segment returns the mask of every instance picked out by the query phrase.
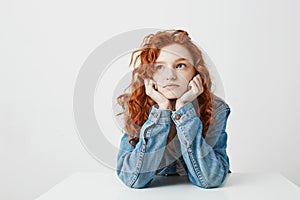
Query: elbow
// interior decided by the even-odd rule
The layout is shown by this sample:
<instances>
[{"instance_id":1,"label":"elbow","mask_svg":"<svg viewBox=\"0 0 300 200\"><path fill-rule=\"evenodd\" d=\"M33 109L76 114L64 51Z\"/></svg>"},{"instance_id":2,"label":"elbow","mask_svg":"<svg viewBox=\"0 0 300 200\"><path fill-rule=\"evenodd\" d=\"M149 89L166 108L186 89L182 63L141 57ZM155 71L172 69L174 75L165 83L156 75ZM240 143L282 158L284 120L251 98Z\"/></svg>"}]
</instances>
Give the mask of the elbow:
<instances>
[{"instance_id":1,"label":"elbow","mask_svg":"<svg viewBox=\"0 0 300 200\"><path fill-rule=\"evenodd\" d=\"M217 188L222 186L227 176L227 173L223 175L218 175L206 177L202 177L201 174L199 177L195 178L190 177L190 182L197 186L202 188L207 189Z\"/></svg>"},{"instance_id":2,"label":"elbow","mask_svg":"<svg viewBox=\"0 0 300 200\"><path fill-rule=\"evenodd\" d=\"M129 188L137 189L141 189L149 187L150 184L152 180L148 181L147 181L144 179L138 179L132 184L133 183L128 183L127 186L131 187Z\"/></svg>"},{"instance_id":3,"label":"elbow","mask_svg":"<svg viewBox=\"0 0 300 200\"><path fill-rule=\"evenodd\" d=\"M192 182L191 180L192 183L197 186L205 189L209 189L221 187L223 183L222 181L208 181L204 183L199 181Z\"/></svg>"},{"instance_id":4,"label":"elbow","mask_svg":"<svg viewBox=\"0 0 300 200\"><path fill-rule=\"evenodd\" d=\"M141 189L146 188L150 185L148 184L143 184L141 185L136 184L132 185L126 185L129 187L133 189Z\"/></svg>"},{"instance_id":5,"label":"elbow","mask_svg":"<svg viewBox=\"0 0 300 200\"><path fill-rule=\"evenodd\" d=\"M140 189L148 187L150 185L151 181L145 182L144 179L141 179L134 176L133 177L131 173L120 173L118 170L117 175L118 177L122 182L124 184L129 188L134 189Z\"/></svg>"},{"instance_id":6,"label":"elbow","mask_svg":"<svg viewBox=\"0 0 300 200\"><path fill-rule=\"evenodd\" d=\"M206 189L208 189L217 188L222 186L224 181L222 180L212 180L208 182Z\"/></svg>"}]
</instances>

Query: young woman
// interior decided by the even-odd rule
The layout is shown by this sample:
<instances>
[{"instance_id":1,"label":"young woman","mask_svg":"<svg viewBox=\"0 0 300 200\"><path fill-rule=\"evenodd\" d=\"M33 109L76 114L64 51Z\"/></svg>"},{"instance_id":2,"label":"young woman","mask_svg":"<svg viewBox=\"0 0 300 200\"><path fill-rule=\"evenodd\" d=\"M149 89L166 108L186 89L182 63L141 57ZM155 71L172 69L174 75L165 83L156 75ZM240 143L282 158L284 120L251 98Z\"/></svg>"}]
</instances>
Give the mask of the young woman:
<instances>
[{"instance_id":1,"label":"young woman","mask_svg":"<svg viewBox=\"0 0 300 200\"><path fill-rule=\"evenodd\" d=\"M168 30L159 32L145 37L142 48L132 53L131 62L134 66L130 88L131 92L118 96L118 101L124 110L125 129L126 133L122 136L117 163L117 176L128 186L134 188L141 188L149 186L155 175L187 175L191 183L204 188L220 187L229 172L229 159L226 152L227 142L226 123L231 110L223 100L212 93L211 88L211 80L200 50L191 40L186 31L178 30Z\"/></svg>"}]
</instances>

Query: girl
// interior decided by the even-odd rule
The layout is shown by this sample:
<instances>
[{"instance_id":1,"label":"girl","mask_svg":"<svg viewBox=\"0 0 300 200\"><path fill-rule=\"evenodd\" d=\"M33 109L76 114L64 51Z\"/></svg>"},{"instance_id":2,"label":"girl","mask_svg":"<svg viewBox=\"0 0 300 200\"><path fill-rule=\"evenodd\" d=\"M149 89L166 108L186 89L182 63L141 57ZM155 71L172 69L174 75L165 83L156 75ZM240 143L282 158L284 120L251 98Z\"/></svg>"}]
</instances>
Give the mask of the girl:
<instances>
[{"instance_id":1,"label":"girl","mask_svg":"<svg viewBox=\"0 0 300 200\"><path fill-rule=\"evenodd\" d=\"M128 186L134 188L141 188L149 186L155 175L187 175L191 183L204 188L220 187L229 172L229 159L226 152L227 142L226 123L231 110L224 101L211 92L211 80L200 50L191 40L186 31L180 30L172 30L170 31L162 31L145 37L142 48L132 53L131 62L134 66L130 87L132 92L118 96L118 103L123 107L126 133L122 136L117 163L117 176Z\"/></svg>"}]
</instances>

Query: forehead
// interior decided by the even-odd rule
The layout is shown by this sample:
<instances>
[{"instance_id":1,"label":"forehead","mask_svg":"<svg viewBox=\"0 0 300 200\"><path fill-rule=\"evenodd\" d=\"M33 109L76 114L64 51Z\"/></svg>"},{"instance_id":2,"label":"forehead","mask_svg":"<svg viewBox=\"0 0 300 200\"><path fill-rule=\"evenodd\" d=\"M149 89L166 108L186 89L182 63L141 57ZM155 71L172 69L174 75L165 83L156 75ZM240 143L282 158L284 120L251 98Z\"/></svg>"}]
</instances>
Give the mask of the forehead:
<instances>
[{"instance_id":1,"label":"forehead","mask_svg":"<svg viewBox=\"0 0 300 200\"><path fill-rule=\"evenodd\" d=\"M190 62L191 63L193 63L193 61L192 57L190 53L183 45L179 44L172 44L167 46L166 46L161 49L160 52L159 56L156 61L157 62L163 62L176 60L179 58L184 58Z\"/></svg>"}]
</instances>

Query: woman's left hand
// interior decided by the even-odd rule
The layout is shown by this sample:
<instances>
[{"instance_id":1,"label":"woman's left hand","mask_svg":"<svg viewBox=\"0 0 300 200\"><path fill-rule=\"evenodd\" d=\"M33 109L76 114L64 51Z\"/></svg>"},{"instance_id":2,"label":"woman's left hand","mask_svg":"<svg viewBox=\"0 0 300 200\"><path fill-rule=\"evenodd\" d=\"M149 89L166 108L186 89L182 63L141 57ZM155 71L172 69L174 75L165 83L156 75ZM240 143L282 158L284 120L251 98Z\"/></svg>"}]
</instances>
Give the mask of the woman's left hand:
<instances>
[{"instance_id":1,"label":"woman's left hand","mask_svg":"<svg viewBox=\"0 0 300 200\"><path fill-rule=\"evenodd\" d=\"M176 104L175 107L177 111L180 107L189 102L191 102L201 94L203 93L204 89L202 83L202 81L200 75L198 74L190 81L188 86L189 88L181 97L176 100Z\"/></svg>"}]
</instances>

